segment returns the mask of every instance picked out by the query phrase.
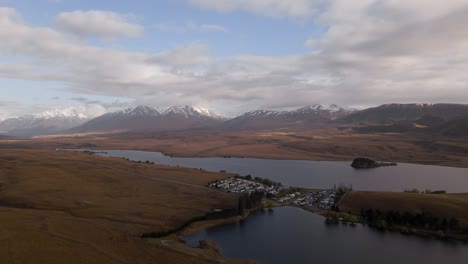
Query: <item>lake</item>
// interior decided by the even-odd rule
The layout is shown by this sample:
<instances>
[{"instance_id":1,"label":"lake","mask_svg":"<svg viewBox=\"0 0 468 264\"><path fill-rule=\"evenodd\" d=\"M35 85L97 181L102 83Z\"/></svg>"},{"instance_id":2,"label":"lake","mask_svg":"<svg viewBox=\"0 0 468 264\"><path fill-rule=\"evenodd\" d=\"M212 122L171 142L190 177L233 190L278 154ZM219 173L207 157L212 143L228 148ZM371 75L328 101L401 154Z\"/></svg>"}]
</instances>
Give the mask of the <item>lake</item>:
<instances>
[{"instance_id":1,"label":"lake","mask_svg":"<svg viewBox=\"0 0 468 264\"><path fill-rule=\"evenodd\" d=\"M306 263L316 263L320 264L331 263L376 263L383 264L406 263L421 263L428 264L437 263L464 264L468 263L468 246L460 243L449 243L394 233L377 231L359 224L353 227L349 225L326 225L323 217L298 208L288 207L280 208L274 208L272 212L266 211L256 211L243 221L212 228L188 237L183 237L191 246L196 246L199 240L206 239L213 241L221 248L221 252L224 256L237 259L253 259L263 264Z\"/></svg>"},{"instance_id":2,"label":"lake","mask_svg":"<svg viewBox=\"0 0 468 264\"><path fill-rule=\"evenodd\" d=\"M201 168L212 171L218 171L222 170L243 175L250 174L255 177L269 178L274 181L280 182L287 186L327 189L339 184L351 185L356 190L393 191L401 191L416 188L422 190L428 189L433 190L445 190L452 193L461 192L468 192L468 169L462 168L400 163L396 166L375 168L376 169L356 170L350 166L351 161L347 162L337 161L276 160L249 158L187 158L166 156L158 152L152 152L128 150L102 150L108 153L98 153L98 155L116 157L123 157L138 161L151 161L159 164L195 168Z\"/></svg>"}]
</instances>

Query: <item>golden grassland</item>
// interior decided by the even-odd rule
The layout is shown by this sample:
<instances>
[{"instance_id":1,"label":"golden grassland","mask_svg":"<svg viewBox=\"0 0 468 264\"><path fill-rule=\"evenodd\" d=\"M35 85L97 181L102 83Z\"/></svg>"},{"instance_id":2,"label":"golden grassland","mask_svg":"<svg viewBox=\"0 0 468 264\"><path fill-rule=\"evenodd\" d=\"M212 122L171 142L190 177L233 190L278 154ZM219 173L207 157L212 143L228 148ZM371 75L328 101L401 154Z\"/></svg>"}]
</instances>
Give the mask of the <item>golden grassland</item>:
<instances>
[{"instance_id":1,"label":"golden grassland","mask_svg":"<svg viewBox=\"0 0 468 264\"><path fill-rule=\"evenodd\" d=\"M210 181L231 175L201 171L193 169L134 163L121 159L107 158L89 154L54 150L60 148L122 149L159 151L169 155L203 157L221 156L318 160L351 160L359 155L383 161L388 161L468 167L468 138L428 138L397 134L359 134L346 129L324 128L301 132L211 132L203 131L191 132L140 134L96 134L51 136L28 139L0 139L0 242L0 263L211 263L215 262L234 263L234 261L222 259L215 249L194 249L177 242L176 236L160 239L140 239L141 233L166 231L179 227L192 218L203 215L214 208L230 208L236 205L236 196L203 188ZM340 205L342 211L358 214L362 208L373 208L382 210L417 211L428 211L440 217L457 217L463 225L468 226L468 194L425 194L366 192L351 192L346 195ZM196 223L183 232L191 233L227 220L217 220L209 222Z\"/></svg>"},{"instance_id":2,"label":"golden grassland","mask_svg":"<svg viewBox=\"0 0 468 264\"><path fill-rule=\"evenodd\" d=\"M468 228L468 193L460 194L433 194L411 193L381 192L372 192L357 191L347 193L339 205L341 212L350 212L356 215L360 215L361 209L377 209L385 212L390 211L394 211L414 213L420 213L424 212L429 213L437 217L450 219L452 217L458 219L463 227Z\"/></svg>"},{"instance_id":3,"label":"golden grassland","mask_svg":"<svg viewBox=\"0 0 468 264\"><path fill-rule=\"evenodd\" d=\"M355 132L349 128L325 127L308 131L294 132L256 132L252 131L230 132L197 131L185 132L137 134L100 134L48 136L41 137L30 140L20 140L10 144L25 144L50 148L61 147L77 148L82 147L105 149L127 149L157 151L176 156L207 157L224 156L281 159L328 160L351 160L356 157L362 156L383 161L406 162L449 166L468 167L468 137L462 138L446 138L413 134L381 133L368 134Z\"/></svg>"},{"instance_id":4,"label":"golden grassland","mask_svg":"<svg viewBox=\"0 0 468 264\"><path fill-rule=\"evenodd\" d=\"M192 249L179 243L174 247L174 241L163 241L159 239L140 239L142 233L153 231L166 231L180 226L192 218L203 215L214 208L230 208L236 206L236 197L225 193L207 189L203 187L211 180L227 177L228 174L206 172L190 169L133 163L119 159L107 158L81 153L56 151L41 149L13 149L1 148L0 153L0 242L0 263L214 263L222 260L215 250L205 249ZM154 179L139 177L142 175L158 178Z\"/></svg>"}]
</instances>

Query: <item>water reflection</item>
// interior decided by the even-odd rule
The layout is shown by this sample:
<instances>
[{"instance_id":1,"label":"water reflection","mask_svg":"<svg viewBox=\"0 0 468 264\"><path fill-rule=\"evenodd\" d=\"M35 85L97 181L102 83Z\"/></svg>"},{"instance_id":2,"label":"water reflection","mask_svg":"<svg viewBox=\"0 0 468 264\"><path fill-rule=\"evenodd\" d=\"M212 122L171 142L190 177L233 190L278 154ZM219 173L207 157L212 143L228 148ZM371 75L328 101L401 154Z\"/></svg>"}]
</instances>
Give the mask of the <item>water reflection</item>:
<instances>
[{"instance_id":1,"label":"water reflection","mask_svg":"<svg viewBox=\"0 0 468 264\"><path fill-rule=\"evenodd\" d=\"M421 190L429 189L434 190L445 190L449 192L468 192L468 169L448 167L411 164L401 163L397 166L365 170L356 170L350 167L350 162L318 161L286 160L274 160L243 158L177 158L169 157L157 152L151 152L123 150L106 150L107 153L102 153L98 155L118 157L124 157L138 161L151 161L159 164L197 168L215 171L223 170L244 175L250 174L254 176L271 179L282 183L288 186L295 186L309 188L320 188L325 189L330 188L341 183L352 186L357 190L394 191L401 191L408 189L417 188Z\"/></svg>"},{"instance_id":2,"label":"water reflection","mask_svg":"<svg viewBox=\"0 0 468 264\"><path fill-rule=\"evenodd\" d=\"M189 244L194 245L201 239L211 240L220 245L225 256L240 259L254 259L262 263L381 263L385 264L396 263L424 263L428 264L437 263L466 264L468 257L468 246L460 243L449 243L391 232L383 232L363 226L359 224L354 226L341 224L329 225L325 224L324 218L301 209L289 207L275 208L273 212L263 211L255 211L243 222L229 224L204 231L189 237L185 238Z\"/></svg>"}]
</instances>

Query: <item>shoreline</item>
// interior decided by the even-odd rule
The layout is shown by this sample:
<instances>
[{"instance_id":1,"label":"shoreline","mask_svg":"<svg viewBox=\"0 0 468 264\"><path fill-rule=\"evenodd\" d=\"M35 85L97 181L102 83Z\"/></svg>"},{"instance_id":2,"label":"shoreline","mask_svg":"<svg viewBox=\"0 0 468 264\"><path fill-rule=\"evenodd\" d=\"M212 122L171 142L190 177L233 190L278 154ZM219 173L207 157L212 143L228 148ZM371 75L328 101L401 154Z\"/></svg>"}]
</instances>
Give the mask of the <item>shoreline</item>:
<instances>
[{"instance_id":1,"label":"shoreline","mask_svg":"<svg viewBox=\"0 0 468 264\"><path fill-rule=\"evenodd\" d=\"M226 218L200 221L194 222L184 228L180 231L171 234L167 236L156 238L141 238L150 241L156 241L167 248L186 254L193 255L193 250L199 251L198 256L200 257L207 258L212 261L216 261L220 263L240 263L253 264L258 263L254 260L247 260L231 259L221 254L219 245L209 240L203 240L199 241L197 246L188 245L186 240L180 237L193 235L204 230L232 223L235 223L245 219L249 216L251 212L262 208L258 207L247 210L245 214ZM204 241L207 247L202 246L202 241Z\"/></svg>"},{"instance_id":2,"label":"shoreline","mask_svg":"<svg viewBox=\"0 0 468 264\"><path fill-rule=\"evenodd\" d=\"M237 222L243 220L247 219L251 212L262 209L262 208L258 207L257 208L253 208L246 211L247 212L243 215L239 215L222 219L205 220L203 221L196 222L191 224L179 232L178 232L174 235L181 236L189 236L202 231L219 226Z\"/></svg>"},{"instance_id":3,"label":"shoreline","mask_svg":"<svg viewBox=\"0 0 468 264\"><path fill-rule=\"evenodd\" d=\"M224 225L241 221L247 219L251 212L262 210L268 210L276 208L289 207L297 208L310 213L321 216L326 220L328 218L324 215L328 210L317 210L309 209L291 204L279 205L281 204L276 204L269 208L263 208L259 207L251 209L245 215L227 218L225 219L207 220L200 222L196 222L185 228L181 231L175 234L180 240L180 236L190 236L202 231ZM357 215L349 214L358 218L358 222L339 221L333 224L352 225L356 223L376 231L381 231L395 233L399 233L403 235L410 236L434 239L450 243L451 242L466 244L468 244L468 237L457 234L446 234L443 236L438 236L436 231L417 229L413 228L407 233L401 231L402 226L397 226L392 229L380 229L376 227L373 227L363 221ZM185 245L185 241L181 239L183 242Z\"/></svg>"},{"instance_id":4,"label":"shoreline","mask_svg":"<svg viewBox=\"0 0 468 264\"><path fill-rule=\"evenodd\" d=\"M145 152L160 153L166 157L177 158L218 158L229 159L233 158L238 159L252 159L267 160L290 161L301 161L324 162L348 162L351 164L354 158L338 158L334 159L323 157L318 156L313 158L290 158L274 156L256 155L228 155L230 156L222 155L212 155L194 154L190 155L180 154L175 154L151 148L121 149L98 147L93 148L88 150L95 151L93 150L102 151L108 150L119 151L140 151ZM468 169L468 164L464 164L452 165L444 164L448 161L439 160L434 162L426 161L420 161L400 160L396 159L392 161L384 161L377 159L380 162L385 162L401 164L405 164L427 166L438 166L442 167L455 168ZM379 166L374 168L368 168L371 169L377 169L381 167L392 167L390 166ZM72 150L80 150L78 149L69 149Z\"/></svg>"}]
</instances>

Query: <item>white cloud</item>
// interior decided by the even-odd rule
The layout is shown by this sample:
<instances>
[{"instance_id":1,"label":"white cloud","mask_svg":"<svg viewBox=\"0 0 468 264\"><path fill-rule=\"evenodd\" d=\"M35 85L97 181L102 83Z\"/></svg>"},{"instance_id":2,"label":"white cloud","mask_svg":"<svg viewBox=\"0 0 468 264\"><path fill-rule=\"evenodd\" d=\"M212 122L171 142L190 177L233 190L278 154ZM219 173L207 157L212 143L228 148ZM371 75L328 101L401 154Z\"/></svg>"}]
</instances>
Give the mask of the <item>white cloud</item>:
<instances>
[{"instance_id":1,"label":"white cloud","mask_svg":"<svg viewBox=\"0 0 468 264\"><path fill-rule=\"evenodd\" d=\"M61 81L67 84L66 89L84 94L132 98L135 104L143 103L162 106L185 104L202 105L217 109L224 113L233 114L254 108L270 108L293 107L311 103L332 102L351 106L356 105L367 106L393 102L453 102L466 103L468 99L468 34L464 27L468 22L468 4L463 1L445 2L443 6L434 0L419 1L373 0L361 1L333 0L323 5L323 12L317 17L317 22L328 29L324 35L314 37L314 52L290 56L271 56L241 55L222 58L213 56L206 45L195 43L155 54L132 52L111 48L96 47L51 28L30 26L12 9L0 9L0 58L15 56L22 57L21 61L10 62L6 60L0 64L0 76L38 81L45 80Z\"/></svg>"},{"instance_id":2,"label":"white cloud","mask_svg":"<svg viewBox=\"0 0 468 264\"><path fill-rule=\"evenodd\" d=\"M209 48L205 45L198 43L193 43L176 49L162 52L153 56L150 60L150 62L155 63L159 65L163 65L173 67L190 67L200 65L206 65L213 61L213 58L209 54Z\"/></svg>"},{"instance_id":3,"label":"white cloud","mask_svg":"<svg viewBox=\"0 0 468 264\"><path fill-rule=\"evenodd\" d=\"M142 35L143 31L143 28L137 24L129 22L127 16L108 11L99 11L95 10L87 11L79 11L64 12L57 15L55 19L59 27L69 32L82 36L89 36L87 35L96 36L102 38L112 38L120 36L135 37Z\"/></svg>"},{"instance_id":4,"label":"white cloud","mask_svg":"<svg viewBox=\"0 0 468 264\"><path fill-rule=\"evenodd\" d=\"M225 0L221 1L217 0L187 0L190 4L206 9L212 9L223 12L239 10L252 12L253 13L269 16L278 17L306 17L316 13L316 6L317 2L321 2L323 0L249 0Z\"/></svg>"},{"instance_id":5,"label":"white cloud","mask_svg":"<svg viewBox=\"0 0 468 264\"><path fill-rule=\"evenodd\" d=\"M216 32L228 32L228 30L224 27L220 25L214 24L199 24L192 22L188 22L184 24L166 23L157 23L153 25L153 28L157 29L161 31L168 31L180 33L184 33L190 31L202 31L209 32L207 31Z\"/></svg>"}]
</instances>

